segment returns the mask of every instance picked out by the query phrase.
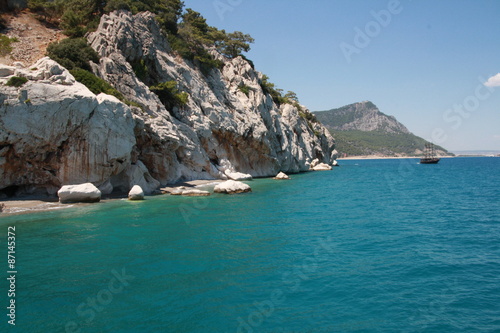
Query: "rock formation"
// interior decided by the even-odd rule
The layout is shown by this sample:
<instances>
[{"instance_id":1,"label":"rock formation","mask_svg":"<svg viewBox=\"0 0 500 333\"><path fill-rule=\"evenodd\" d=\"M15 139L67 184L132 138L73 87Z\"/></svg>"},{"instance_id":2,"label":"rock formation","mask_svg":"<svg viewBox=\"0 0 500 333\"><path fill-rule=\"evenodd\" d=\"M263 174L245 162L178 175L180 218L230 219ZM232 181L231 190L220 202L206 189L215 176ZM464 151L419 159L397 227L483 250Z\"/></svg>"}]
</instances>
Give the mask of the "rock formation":
<instances>
[{"instance_id":1,"label":"rock formation","mask_svg":"<svg viewBox=\"0 0 500 333\"><path fill-rule=\"evenodd\" d=\"M142 189L139 185L134 185L128 194L128 199L133 201L137 201L144 200L144 192Z\"/></svg>"},{"instance_id":2,"label":"rock formation","mask_svg":"<svg viewBox=\"0 0 500 333\"><path fill-rule=\"evenodd\" d=\"M251 187L247 184L237 181L230 180L217 184L214 188L214 192L216 193L235 194L242 193L251 192Z\"/></svg>"},{"instance_id":3,"label":"rock formation","mask_svg":"<svg viewBox=\"0 0 500 333\"><path fill-rule=\"evenodd\" d=\"M107 81L138 107L129 107L113 97L104 94L94 95L61 66L47 58L25 69L5 68L0 83L4 83L13 75L26 77L30 80L20 88L2 87L0 94L0 191L11 193L56 192L61 185L91 182L104 192L119 191L126 193L134 185L140 185L147 194L153 192L158 186L185 180L200 179L229 179L233 173L242 173L252 177L273 176L280 171L294 173L309 170L310 161L317 159L330 165L336 157L333 138L321 124L308 122L301 114L310 112L288 104L277 106L269 95L264 92L259 83L262 76L243 58L228 59L213 51L215 56L224 63L222 70L214 69L204 75L194 63L181 58L173 52L151 13L130 14L124 10L102 16L99 28L88 36L89 42L101 57L99 64L92 64L95 74ZM176 81L179 89L189 95L186 105L167 109L149 87L147 78L140 79L134 72L133 65L138 63L147 65L148 77L156 82ZM244 85L250 88L248 96L238 88Z\"/></svg>"},{"instance_id":4,"label":"rock formation","mask_svg":"<svg viewBox=\"0 0 500 333\"><path fill-rule=\"evenodd\" d=\"M191 189L189 190L185 190L182 192L182 196L189 196L193 197L204 196L209 196L212 194L208 191L201 190L195 189Z\"/></svg>"},{"instance_id":5,"label":"rock formation","mask_svg":"<svg viewBox=\"0 0 500 333\"><path fill-rule=\"evenodd\" d=\"M62 187L58 192L59 201L62 203L78 203L83 202L88 203L99 202L101 198L101 192L91 183L84 183L86 184L72 185L67 185Z\"/></svg>"},{"instance_id":6,"label":"rock formation","mask_svg":"<svg viewBox=\"0 0 500 333\"><path fill-rule=\"evenodd\" d=\"M282 172L279 173L279 174L274 177L274 179L281 180L290 180L290 177L284 173Z\"/></svg>"}]
</instances>

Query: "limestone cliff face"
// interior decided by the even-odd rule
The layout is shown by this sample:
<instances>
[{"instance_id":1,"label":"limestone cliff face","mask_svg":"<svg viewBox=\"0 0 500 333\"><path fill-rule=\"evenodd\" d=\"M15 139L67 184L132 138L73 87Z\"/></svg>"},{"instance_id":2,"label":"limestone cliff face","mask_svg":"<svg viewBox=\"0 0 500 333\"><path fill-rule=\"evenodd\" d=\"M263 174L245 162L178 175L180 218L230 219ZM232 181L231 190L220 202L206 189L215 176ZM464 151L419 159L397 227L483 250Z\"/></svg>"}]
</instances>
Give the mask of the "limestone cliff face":
<instances>
[{"instance_id":1,"label":"limestone cliff face","mask_svg":"<svg viewBox=\"0 0 500 333\"><path fill-rule=\"evenodd\" d=\"M2 87L0 97L0 189L17 188L30 192L39 189L53 193L60 185L91 182L106 193L115 190L127 191L135 184L140 184L147 193L153 191L157 186L182 180L225 178L225 171L231 170L250 174L255 177L276 175L279 171L296 172L308 170L310 161L317 158L323 162L332 163L336 156L333 139L324 127L300 117L298 108L287 104L277 107L270 96L264 93L259 84L260 73L254 70L248 62L240 57L230 60L214 53L225 64L222 70L214 69L204 75L196 66L173 53L151 13L131 14L120 10L103 17L97 31L88 36L89 42L101 57L100 64L93 64L94 73L109 82L129 100L142 106L130 108L113 97L102 94L97 97L72 77L66 70L46 57L28 69L3 70L5 82L11 73L31 79L21 88ZM162 82L175 80L180 90L188 94L187 105L167 109L146 84L152 82ZM141 62L147 66L148 76L141 81L134 72L132 65ZM249 87L248 95L239 90L242 85Z\"/></svg>"},{"instance_id":2,"label":"limestone cliff face","mask_svg":"<svg viewBox=\"0 0 500 333\"><path fill-rule=\"evenodd\" d=\"M290 105L282 105L279 109L273 102L271 97L263 92L259 84L260 73L254 70L248 62L240 57L230 60L214 53L225 64L221 71L214 69L206 76L196 66L173 53L150 12L133 15L121 11L104 16L97 31L88 37L90 43L102 59L94 68L95 72L124 94L126 98L139 104L147 115L141 117L138 145L140 156L154 176L163 183L185 178L221 177L222 161L228 161L235 170L258 176L274 176L278 171L298 172L308 170L308 161L317 158L329 164L335 156L333 139L323 127L318 125L312 130L306 120L300 117L297 109ZM189 94L187 105L167 110L157 97L134 73L131 65L141 61L148 67L148 75L157 82L176 81L180 90ZM248 96L239 90L241 86L250 87Z\"/></svg>"}]
</instances>

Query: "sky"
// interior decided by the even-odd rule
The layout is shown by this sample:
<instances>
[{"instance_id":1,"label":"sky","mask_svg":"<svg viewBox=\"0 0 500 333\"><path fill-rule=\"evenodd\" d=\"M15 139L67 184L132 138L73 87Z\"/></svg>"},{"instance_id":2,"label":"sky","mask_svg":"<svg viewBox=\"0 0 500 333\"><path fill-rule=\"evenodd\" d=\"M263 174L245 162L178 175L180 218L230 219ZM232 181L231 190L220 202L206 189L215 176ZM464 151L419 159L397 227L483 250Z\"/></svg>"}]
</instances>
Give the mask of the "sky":
<instances>
[{"instance_id":1,"label":"sky","mask_svg":"<svg viewBox=\"0 0 500 333\"><path fill-rule=\"evenodd\" d=\"M293 0L184 0L185 6L201 13L210 25L229 32L240 31L250 34L255 40L246 56L254 62L257 70L269 76L271 81L280 89L293 91L298 95L300 102L312 111L323 111L366 100L372 101L383 113L394 116L414 133L451 151L468 150L500 150L500 0Z\"/></svg>"}]
</instances>

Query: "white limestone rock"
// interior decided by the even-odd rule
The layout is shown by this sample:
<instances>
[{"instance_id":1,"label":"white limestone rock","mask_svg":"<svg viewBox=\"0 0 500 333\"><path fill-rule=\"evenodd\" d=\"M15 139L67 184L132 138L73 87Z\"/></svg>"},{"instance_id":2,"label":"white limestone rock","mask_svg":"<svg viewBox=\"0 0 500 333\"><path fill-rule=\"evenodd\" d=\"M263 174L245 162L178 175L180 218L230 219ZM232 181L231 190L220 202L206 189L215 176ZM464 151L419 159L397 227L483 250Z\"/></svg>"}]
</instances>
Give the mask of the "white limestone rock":
<instances>
[{"instance_id":1,"label":"white limestone rock","mask_svg":"<svg viewBox=\"0 0 500 333\"><path fill-rule=\"evenodd\" d=\"M88 36L88 41L101 57L100 63L93 66L94 72L117 88L126 98L141 105L143 110L138 149L148 151L147 158L142 160L150 170L152 176L164 184L173 183L181 179L235 178L240 180L242 175L232 175L236 172L254 177L274 176L281 170L285 172L297 172L310 170L306 160L318 158L325 163L331 163L331 155L335 142L326 129L319 124L311 124L300 116L298 107L288 104L276 106L270 95L264 93L260 85L262 74L254 70L248 61L239 56L230 60L211 50L213 56L225 63L222 72L215 69L208 75L204 75L193 63L181 59L171 52L168 42L162 34L151 13L130 14L124 11L116 11L102 17L99 28ZM131 65L140 61L150 64L151 75L158 81L176 80L179 89L189 95L187 103L183 108L176 107L167 110L154 93L135 75ZM242 84L250 88L248 96L240 91ZM230 161L231 169L224 167L224 160ZM302 107L300 112L309 112L306 107Z\"/></svg>"},{"instance_id":2,"label":"white limestone rock","mask_svg":"<svg viewBox=\"0 0 500 333\"><path fill-rule=\"evenodd\" d=\"M187 190L183 190L181 195L184 196L191 196L195 197L204 196L209 196L212 194L208 191L201 190L195 189L191 189Z\"/></svg>"},{"instance_id":3,"label":"white limestone rock","mask_svg":"<svg viewBox=\"0 0 500 333\"><path fill-rule=\"evenodd\" d=\"M32 81L41 81L46 83L50 83L66 85L73 85L76 81L67 69L48 57L44 57L39 60L32 66L28 68L17 67L14 75L24 77Z\"/></svg>"},{"instance_id":4,"label":"white limestone rock","mask_svg":"<svg viewBox=\"0 0 500 333\"><path fill-rule=\"evenodd\" d=\"M4 64L0 64L0 77L6 77L14 75L16 68L17 67L5 65Z\"/></svg>"},{"instance_id":5,"label":"white limestone rock","mask_svg":"<svg viewBox=\"0 0 500 333\"><path fill-rule=\"evenodd\" d=\"M138 185L134 185L131 189L128 194L128 199L132 201L137 201L144 200L144 192L140 186Z\"/></svg>"},{"instance_id":6,"label":"white limestone rock","mask_svg":"<svg viewBox=\"0 0 500 333\"><path fill-rule=\"evenodd\" d=\"M225 174L226 175L228 179L238 181L248 180L252 180L253 179L252 175L238 172L234 172L226 171Z\"/></svg>"},{"instance_id":7,"label":"white limestone rock","mask_svg":"<svg viewBox=\"0 0 500 333\"><path fill-rule=\"evenodd\" d=\"M218 193L233 194L251 192L251 187L247 184L237 181L230 180L226 181L216 185L213 192Z\"/></svg>"},{"instance_id":8,"label":"white limestone rock","mask_svg":"<svg viewBox=\"0 0 500 333\"><path fill-rule=\"evenodd\" d=\"M332 170L332 166L329 165L324 163L321 163L317 165L312 169L315 171L327 171Z\"/></svg>"},{"instance_id":9,"label":"white limestone rock","mask_svg":"<svg viewBox=\"0 0 500 333\"><path fill-rule=\"evenodd\" d=\"M91 183L84 183L86 184L72 185L65 185L57 192L59 199L60 203L78 203L82 202L87 203L99 202L101 198L101 193L98 188Z\"/></svg>"},{"instance_id":10,"label":"white limestone rock","mask_svg":"<svg viewBox=\"0 0 500 333\"><path fill-rule=\"evenodd\" d=\"M182 195L183 192L188 190L187 187L183 186L179 186L181 187L178 187L174 189L170 192L170 195L173 195L178 196Z\"/></svg>"},{"instance_id":11,"label":"white limestone rock","mask_svg":"<svg viewBox=\"0 0 500 333\"><path fill-rule=\"evenodd\" d=\"M284 173L282 172L281 171L278 175L277 174L275 178L274 176L274 179L281 180L290 180L290 177Z\"/></svg>"}]
</instances>

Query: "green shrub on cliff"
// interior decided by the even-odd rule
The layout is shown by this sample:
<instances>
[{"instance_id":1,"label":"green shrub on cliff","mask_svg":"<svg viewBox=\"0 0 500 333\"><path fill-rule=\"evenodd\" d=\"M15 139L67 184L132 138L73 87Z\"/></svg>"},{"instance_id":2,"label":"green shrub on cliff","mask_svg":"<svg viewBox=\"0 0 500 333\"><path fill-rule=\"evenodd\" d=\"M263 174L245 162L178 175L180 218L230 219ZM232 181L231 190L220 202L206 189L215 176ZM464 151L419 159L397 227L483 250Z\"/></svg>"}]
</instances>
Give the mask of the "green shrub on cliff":
<instances>
[{"instance_id":1,"label":"green shrub on cliff","mask_svg":"<svg viewBox=\"0 0 500 333\"><path fill-rule=\"evenodd\" d=\"M89 62L92 61L97 63L99 60L97 53L88 45L85 38L70 38L59 41L61 42L50 43L47 49L47 55L52 59L56 61L69 70L80 68L90 71L91 69Z\"/></svg>"},{"instance_id":2,"label":"green shrub on cliff","mask_svg":"<svg viewBox=\"0 0 500 333\"><path fill-rule=\"evenodd\" d=\"M83 69L74 69L69 71L75 78L79 82L85 85L92 93L96 94L103 93L114 96L123 101L124 99L123 95L114 88L107 82L99 78L90 72Z\"/></svg>"},{"instance_id":3,"label":"green shrub on cliff","mask_svg":"<svg viewBox=\"0 0 500 333\"><path fill-rule=\"evenodd\" d=\"M5 56L12 52L12 48L11 44L12 42L16 42L19 41L15 38L9 38L8 36L1 34L0 35L0 56Z\"/></svg>"},{"instance_id":4,"label":"green shrub on cliff","mask_svg":"<svg viewBox=\"0 0 500 333\"><path fill-rule=\"evenodd\" d=\"M165 106L169 111L174 107L181 107L187 104L189 95L185 92L179 91L176 80L166 81L150 87L150 90L156 94L160 99L160 100Z\"/></svg>"},{"instance_id":5,"label":"green shrub on cliff","mask_svg":"<svg viewBox=\"0 0 500 333\"><path fill-rule=\"evenodd\" d=\"M28 80L27 78L23 77L14 76L10 78L6 83L7 86L18 87L20 87L25 84Z\"/></svg>"}]
</instances>

